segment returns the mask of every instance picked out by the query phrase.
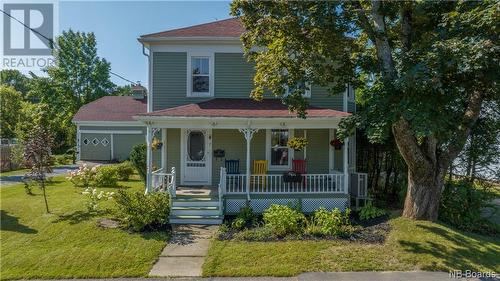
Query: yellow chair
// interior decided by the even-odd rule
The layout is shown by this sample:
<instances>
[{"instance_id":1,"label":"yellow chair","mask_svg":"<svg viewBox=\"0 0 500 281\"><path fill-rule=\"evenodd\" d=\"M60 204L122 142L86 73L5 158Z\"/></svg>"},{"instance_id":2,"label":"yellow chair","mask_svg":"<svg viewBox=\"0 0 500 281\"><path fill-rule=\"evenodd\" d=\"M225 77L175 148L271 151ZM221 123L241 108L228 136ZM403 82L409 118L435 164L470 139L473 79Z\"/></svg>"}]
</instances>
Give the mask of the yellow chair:
<instances>
[{"instance_id":1,"label":"yellow chair","mask_svg":"<svg viewBox=\"0 0 500 281\"><path fill-rule=\"evenodd\" d=\"M266 160L254 160L253 163L253 174L256 175L266 175L268 171L268 161ZM261 190L262 190L266 188L266 183L267 181L265 176L261 177L258 177L258 179L253 179L252 183L254 188L254 191L257 187Z\"/></svg>"}]
</instances>

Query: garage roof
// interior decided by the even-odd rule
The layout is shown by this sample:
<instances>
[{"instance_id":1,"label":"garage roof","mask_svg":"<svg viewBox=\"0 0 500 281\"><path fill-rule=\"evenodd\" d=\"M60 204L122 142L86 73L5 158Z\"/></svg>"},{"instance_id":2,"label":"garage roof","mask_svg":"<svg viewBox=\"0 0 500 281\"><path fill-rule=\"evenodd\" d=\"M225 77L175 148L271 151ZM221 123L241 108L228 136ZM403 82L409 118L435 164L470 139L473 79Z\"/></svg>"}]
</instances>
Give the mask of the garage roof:
<instances>
[{"instance_id":1,"label":"garage roof","mask_svg":"<svg viewBox=\"0 0 500 281\"><path fill-rule=\"evenodd\" d=\"M148 112L147 111L147 98L139 100L129 96L106 96L82 106L74 116L73 118L73 122L86 121L135 121L132 116Z\"/></svg>"}]
</instances>

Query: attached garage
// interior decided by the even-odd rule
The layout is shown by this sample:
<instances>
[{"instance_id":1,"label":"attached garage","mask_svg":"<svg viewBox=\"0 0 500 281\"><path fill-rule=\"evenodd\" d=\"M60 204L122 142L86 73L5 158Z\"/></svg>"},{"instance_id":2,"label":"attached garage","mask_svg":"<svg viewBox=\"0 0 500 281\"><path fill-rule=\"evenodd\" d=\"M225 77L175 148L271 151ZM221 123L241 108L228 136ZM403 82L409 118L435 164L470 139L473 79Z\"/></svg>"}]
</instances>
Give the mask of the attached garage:
<instances>
[{"instance_id":1,"label":"attached garage","mask_svg":"<svg viewBox=\"0 0 500 281\"><path fill-rule=\"evenodd\" d=\"M73 119L73 123L77 126L77 143L78 159L88 161L122 161L128 158L131 150L136 144L145 143L145 127L140 123L134 120L133 116L147 111L147 102L145 96L106 96L84 106L76 113Z\"/></svg>"}]
</instances>

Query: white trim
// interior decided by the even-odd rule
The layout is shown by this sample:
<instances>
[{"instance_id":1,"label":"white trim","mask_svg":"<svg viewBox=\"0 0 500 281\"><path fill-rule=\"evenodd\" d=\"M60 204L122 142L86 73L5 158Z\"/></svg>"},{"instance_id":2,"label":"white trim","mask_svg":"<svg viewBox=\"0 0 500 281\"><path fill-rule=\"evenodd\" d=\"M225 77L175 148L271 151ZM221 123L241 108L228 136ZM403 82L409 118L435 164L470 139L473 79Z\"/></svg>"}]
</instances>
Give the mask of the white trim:
<instances>
[{"instance_id":1,"label":"white trim","mask_svg":"<svg viewBox=\"0 0 500 281\"><path fill-rule=\"evenodd\" d=\"M147 98L147 112L152 112L153 110L153 74L152 76L153 68L153 57L154 53L150 50L148 58L148 64L149 62L148 69L148 86L149 90Z\"/></svg>"},{"instance_id":2,"label":"white trim","mask_svg":"<svg viewBox=\"0 0 500 281\"><path fill-rule=\"evenodd\" d=\"M348 111L348 105L347 96L347 92L349 88L349 86L347 83L346 86L345 90L343 94L343 111L346 112Z\"/></svg>"},{"instance_id":3,"label":"white trim","mask_svg":"<svg viewBox=\"0 0 500 281\"><path fill-rule=\"evenodd\" d=\"M144 122L151 122L157 128L204 128L227 129L243 129L247 128L264 129L286 128L291 129L315 129L336 128L343 117L313 118L302 119L300 118L246 118L224 117L175 117L153 116L136 116L135 118Z\"/></svg>"},{"instance_id":4,"label":"white trim","mask_svg":"<svg viewBox=\"0 0 500 281\"><path fill-rule=\"evenodd\" d=\"M80 161L81 147L81 134L80 127L81 126L77 125L77 133L76 137L77 149L77 161Z\"/></svg>"},{"instance_id":5,"label":"white trim","mask_svg":"<svg viewBox=\"0 0 500 281\"><path fill-rule=\"evenodd\" d=\"M329 148L329 171L331 174L334 170L335 164L335 151L332 145L328 144ZM329 137L328 142L330 142L334 137L334 129L329 129Z\"/></svg>"},{"instance_id":6,"label":"white trim","mask_svg":"<svg viewBox=\"0 0 500 281\"><path fill-rule=\"evenodd\" d=\"M343 164L344 184L344 189L345 193L349 193L349 176L348 157L348 153L349 139L348 137L344 139L343 152Z\"/></svg>"},{"instance_id":7,"label":"white trim","mask_svg":"<svg viewBox=\"0 0 500 281\"><path fill-rule=\"evenodd\" d=\"M201 185L199 184L212 185L212 153L211 155L212 147L212 130L204 128L188 128L191 130L206 130L206 144L207 148L206 155L206 168L208 171L208 178L206 182L198 182L194 184L191 182L187 182L184 180L186 163L186 158L187 150L186 143L187 145L186 132L187 128L181 128L181 142L180 157L181 161L180 174L181 178L180 180L182 185Z\"/></svg>"},{"instance_id":8,"label":"white trim","mask_svg":"<svg viewBox=\"0 0 500 281\"><path fill-rule=\"evenodd\" d=\"M161 129L162 135L162 139L161 158L161 166L163 170L163 172L167 172L168 167L167 166L167 129Z\"/></svg>"},{"instance_id":9,"label":"white trim","mask_svg":"<svg viewBox=\"0 0 500 281\"><path fill-rule=\"evenodd\" d=\"M74 124L78 126L104 126L108 127L113 126L135 126L142 127L145 125L144 124L138 121L73 121Z\"/></svg>"},{"instance_id":10,"label":"white trim","mask_svg":"<svg viewBox=\"0 0 500 281\"><path fill-rule=\"evenodd\" d=\"M139 130L80 130L80 133L95 134L143 134L143 131Z\"/></svg>"},{"instance_id":11,"label":"white trim","mask_svg":"<svg viewBox=\"0 0 500 281\"><path fill-rule=\"evenodd\" d=\"M200 51L189 51L187 54L187 81L186 97L190 97L194 98L201 97L214 97L214 67L215 61L214 63L215 57L214 52ZM192 58L209 58L209 93L201 92L192 92L192 81L193 77L192 72Z\"/></svg>"},{"instance_id":12,"label":"white trim","mask_svg":"<svg viewBox=\"0 0 500 281\"><path fill-rule=\"evenodd\" d=\"M194 53L239 53L243 56L244 51L242 46L241 41L235 43L223 44L219 44L215 43L211 44L204 43L198 44L190 44L182 43L165 45L163 44L155 45L151 45L149 49L153 52L171 52Z\"/></svg>"},{"instance_id":13,"label":"white trim","mask_svg":"<svg viewBox=\"0 0 500 281\"><path fill-rule=\"evenodd\" d=\"M272 129L267 129L266 132L266 159L268 162L268 170L271 171L286 171L291 169L292 167L292 160L294 157L294 150L290 148L288 148L288 165L286 166L281 166L272 165L271 162L271 131ZM289 132L288 138L290 139L294 137L294 131L293 129L283 128L273 128L273 129L280 130L288 130Z\"/></svg>"},{"instance_id":14,"label":"white trim","mask_svg":"<svg viewBox=\"0 0 500 281\"><path fill-rule=\"evenodd\" d=\"M110 144L111 154L111 160L115 159L114 158L114 134L110 134L110 138L111 140Z\"/></svg>"}]
</instances>

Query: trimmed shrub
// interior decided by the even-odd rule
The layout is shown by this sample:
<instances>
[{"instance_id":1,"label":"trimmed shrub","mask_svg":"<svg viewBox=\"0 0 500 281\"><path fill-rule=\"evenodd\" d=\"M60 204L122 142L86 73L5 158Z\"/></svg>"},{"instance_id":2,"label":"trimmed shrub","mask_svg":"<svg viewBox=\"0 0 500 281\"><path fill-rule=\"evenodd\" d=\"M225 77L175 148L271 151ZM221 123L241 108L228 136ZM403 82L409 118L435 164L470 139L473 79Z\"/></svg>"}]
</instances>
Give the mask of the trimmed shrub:
<instances>
[{"instance_id":1,"label":"trimmed shrub","mask_svg":"<svg viewBox=\"0 0 500 281\"><path fill-rule=\"evenodd\" d=\"M138 173L143 182L146 183L147 166L146 159L146 153L147 149L146 144L138 144L133 147L131 152L130 155L130 160Z\"/></svg>"},{"instance_id":2,"label":"trimmed shrub","mask_svg":"<svg viewBox=\"0 0 500 281\"><path fill-rule=\"evenodd\" d=\"M326 210L326 209L322 207L316 210L309 220L305 229L305 233L314 236L340 236L342 237L350 235L355 230L351 225L349 215L350 217L350 209L346 209L346 212L341 212L337 207L331 211Z\"/></svg>"},{"instance_id":3,"label":"trimmed shrub","mask_svg":"<svg viewBox=\"0 0 500 281\"><path fill-rule=\"evenodd\" d=\"M133 164L129 161L125 161L121 163L116 165L115 166L117 170L117 176L119 181L125 181L129 180L130 176L132 176L133 175L135 170Z\"/></svg>"},{"instance_id":4,"label":"trimmed shrub","mask_svg":"<svg viewBox=\"0 0 500 281\"><path fill-rule=\"evenodd\" d=\"M481 217L481 210L489 205L490 200L493 198L493 194L484 187L476 188L472 183L465 180L460 180L458 181L447 181L441 196L440 202L439 219L462 230L470 231L488 234L489 233L498 233L498 228L494 226L485 219Z\"/></svg>"},{"instance_id":5,"label":"trimmed shrub","mask_svg":"<svg viewBox=\"0 0 500 281\"><path fill-rule=\"evenodd\" d=\"M152 230L163 228L167 224L170 210L170 200L168 194L161 192L157 192L145 194L142 192L138 192L132 193L121 190L119 190L115 196L115 200L117 204L117 210L116 214L118 219L127 227L135 231Z\"/></svg>"},{"instance_id":6,"label":"trimmed shrub","mask_svg":"<svg viewBox=\"0 0 500 281\"><path fill-rule=\"evenodd\" d=\"M117 186L118 181L118 177L117 166L108 165L106 166L99 166L94 177L94 184L99 187L110 187Z\"/></svg>"},{"instance_id":7,"label":"trimmed shrub","mask_svg":"<svg viewBox=\"0 0 500 281\"><path fill-rule=\"evenodd\" d=\"M263 214L265 226L270 228L276 236L283 237L289 234L296 234L301 232L303 222L305 221L305 217L303 214L289 206L272 204Z\"/></svg>"},{"instance_id":8,"label":"trimmed shrub","mask_svg":"<svg viewBox=\"0 0 500 281\"><path fill-rule=\"evenodd\" d=\"M241 230L245 228L248 228L256 224L257 217L256 216L253 212L252 208L248 206L240 209L240 211L237 216L233 221L231 225L233 229Z\"/></svg>"},{"instance_id":9,"label":"trimmed shrub","mask_svg":"<svg viewBox=\"0 0 500 281\"><path fill-rule=\"evenodd\" d=\"M359 210L359 218L362 220L367 220L383 216L387 214L388 213L384 210L380 208L376 207L370 202L369 202Z\"/></svg>"}]
</instances>

